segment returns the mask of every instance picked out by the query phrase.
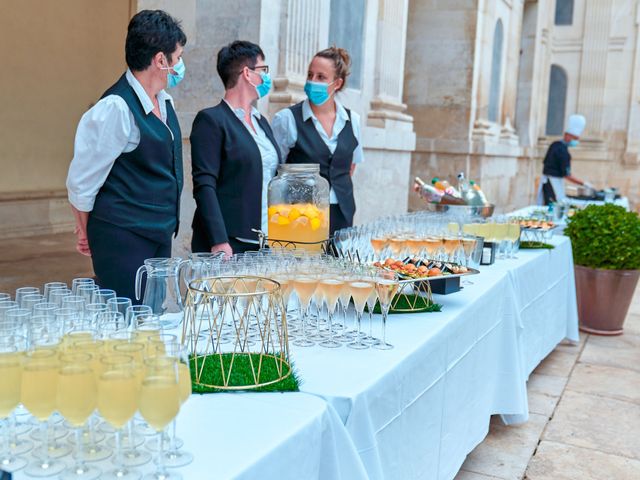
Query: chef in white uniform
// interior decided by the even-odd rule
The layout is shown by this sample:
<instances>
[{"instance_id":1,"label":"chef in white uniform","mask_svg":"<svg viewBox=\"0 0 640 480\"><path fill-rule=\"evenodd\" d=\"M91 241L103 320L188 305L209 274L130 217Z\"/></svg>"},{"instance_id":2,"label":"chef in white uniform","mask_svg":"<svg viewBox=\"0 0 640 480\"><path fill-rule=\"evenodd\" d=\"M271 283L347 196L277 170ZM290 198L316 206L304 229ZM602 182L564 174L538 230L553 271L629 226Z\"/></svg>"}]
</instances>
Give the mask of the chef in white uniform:
<instances>
[{"instance_id":1,"label":"chef in white uniform","mask_svg":"<svg viewBox=\"0 0 640 480\"><path fill-rule=\"evenodd\" d=\"M571 156L568 148L577 146L579 143L579 139L586 125L586 120L584 116L575 114L569 117L568 124L564 134L563 139L552 143L549 147L544 159L543 175L540 180L537 195L537 205L546 205L559 202L566 198L564 187L564 181L565 179L578 185L582 185L592 188L590 184L577 178L571 174Z\"/></svg>"}]
</instances>

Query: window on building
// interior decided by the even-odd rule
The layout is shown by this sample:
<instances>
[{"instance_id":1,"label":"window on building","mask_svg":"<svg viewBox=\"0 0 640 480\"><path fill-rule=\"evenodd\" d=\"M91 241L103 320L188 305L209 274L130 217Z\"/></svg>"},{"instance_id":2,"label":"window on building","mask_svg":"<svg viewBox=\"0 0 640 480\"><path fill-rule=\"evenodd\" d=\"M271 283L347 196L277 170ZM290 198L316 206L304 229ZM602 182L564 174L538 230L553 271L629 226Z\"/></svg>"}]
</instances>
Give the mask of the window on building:
<instances>
[{"instance_id":1,"label":"window on building","mask_svg":"<svg viewBox=\"0 0 640 480\"><path fill-rule=\"evenodd\" d=\"M573 21L574 0L556 0L555 17L555 25L572 25Z\"/></svg>"},{"instance_id":2,"label":"window on building","mask_svg":"<svg viewBox=\"0 0 640 480\"><path fill-rule=\"evenodd\" d=\"M563 68L557 65L552 65L550 75L546 131L546 135L563 135L567 95L567 75Z\"/></svg>"},{"instance_id":3,"label":"window on building","mask_svg":"<svg viewBox=\"0 0 640 480\"><path fill-rule=\"evenodd\" d=\"M329 44L346 49L351 57L351 74L347 80L347 87L360 89L362 85L362 50L364 31L365 0L331 0L330 9Z\"/></svg>"},{"instance_id":4,"label":"window on building","mask_svg":"<svg viewBox=\"0 0 640 480\"><path fill-rule=\"evenodd\" d=\"M490 86L488 120L494 122L499 122L499 114L501 95L501 74L503 47L503 40L504 34L502 21L498 20L494 31Z\"/></svg>"}]
</instances>

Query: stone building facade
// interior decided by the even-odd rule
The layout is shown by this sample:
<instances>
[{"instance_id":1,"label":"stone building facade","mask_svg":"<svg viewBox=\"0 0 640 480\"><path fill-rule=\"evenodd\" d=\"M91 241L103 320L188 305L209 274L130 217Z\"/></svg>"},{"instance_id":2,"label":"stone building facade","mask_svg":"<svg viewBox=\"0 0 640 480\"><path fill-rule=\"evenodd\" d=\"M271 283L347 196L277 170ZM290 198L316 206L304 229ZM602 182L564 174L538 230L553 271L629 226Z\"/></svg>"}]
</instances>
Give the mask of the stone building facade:
<instances>
[{"instance_id":1,"label":"stone building facade","mask_svg":"<svg viewBox=\"0 0 640 480\"><path fill-rule=\"evenodd\" d=\"M38 0L2 3L0 27L19 36L32 17L47 18L46 24L33 23L30 40L11 53L8 66L13 75L1 77L0 92L20 92L5 101L0 120L3 148L0 159L5 174L0 180L0 237L72 229L63 182L72 153L74 129L82 113L124 70L123 44L128 17L144 8L163 8L181 20L189 39L185 53L187 77L173 93L183 132L186 179L190 164L188 138L196 111L219 102L224 91L215 70L216 51L234 39L246 39L261 44L274 79L274 89L257 107L268 116L302 99L307 66L314 52L333 44L347 48L353 56L353 72L341 97L343 103L361 114L365 163L357 168L354 179L358 208L356 223L389 213L421 208L420 200L409 190L413 176L454 178L460 170L481 184L488 197L505 210L531 203L546 146L560 135L565 118L573 112L587 116L587 127L580 146L573 150L573 172L599 186L617 186L635 202L640 201L640 45L638 0L235 0L110 0L60 0L47 12ZM185 253L194 205L188 183L183 194L183 222L177 253ZM22 60L45 50L51 60L44 68ZM44 72L48 94L37 89L36 79ZM40 123L26 120L25 104L34 118L45 116Z\"/></svg>"},{"instance_id":2,"label":"stone building facade","mask_svg":"<svg viewBox=\"0 0 640 480\"><path fill-rule=\"evenodd\" d=\"M404 101L413 117L417 139L412 161L412 174L430 177L437 173L452 178L459 170L479 181L488 197L505 210L533 202L537 177L541 174L541 161L549 144L561 136L566 118L572 113L581 113L587 117L587 127L579 147L572 150L574 174L600 187L616 186L636 204L640 198L638 151L638 101L639 9L637 0L498 0L456 1L416 0L410 2L407 42ZM419 200L411 197L411 208L420 208Z\"/></svg>"}]
</instances>

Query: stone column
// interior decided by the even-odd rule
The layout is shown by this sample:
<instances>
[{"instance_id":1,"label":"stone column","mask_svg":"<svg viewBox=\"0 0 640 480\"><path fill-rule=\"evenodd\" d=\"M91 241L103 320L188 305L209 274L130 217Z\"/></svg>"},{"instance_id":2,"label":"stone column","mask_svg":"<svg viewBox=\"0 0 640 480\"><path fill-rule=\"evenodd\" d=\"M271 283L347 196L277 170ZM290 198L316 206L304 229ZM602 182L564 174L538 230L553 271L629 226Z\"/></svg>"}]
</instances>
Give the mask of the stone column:
<instances>
[{"instance_id":1,"label":"stone column","mask_svg":"<svg viewBox=\"0 0 640 480\"><path fill-rule=\"evenodd\" d=\"M509 23L509 27L505 33L506 37L505 64L502 105L500 118L502 123L500 135L501 141L517 145L518 143L518 137L514 127L516 112L516 102L518 87L518 75L520 59L521 43L521 34L523 26L523 16L524 2L521 0L517 0L512 3Z\"/></svg>"},{"instance_id":2,"label":"stone column","mask_svg":"<svg viewBox=\"0 0 640 480\"><path fill-rule=\"evenodd\" d=\"M587 120L586 131L586 136L600 136L602 131L602 116L606 83L608 48L613 0L599 0L595 2L585 2L585 10L584 39L577 108L579 113L585 116Z\"/></svg>"},{"instance_id":3,"label":"stone column","mask_svg":"<svg viewBox=\"0 0 640 480\"><path fill-rule=\"evenodd\" d=\"M274 91L270 94L268 112L271 116L278 111L300 101L304 98L303 88L306 77L308 65L313 55L328 44L330 4L329 0L282 0L281 13L279 47L279 55L276 74L273 81Z\"/></svg>"},{"instance_id":4,"label":"stone column","mask_svg":"<svg viewBox=\"0 0 640 480\"><path fill-rule=\"evenodd\" d=\"M627 125L627 133L626 146L624 156L624 163L631 165L636 165L640 164L640 5L636 5L635 32L636 39L634 57L634 63L630 93L629 98L630 98L629 113Z\"/></svg>"},{"instance_id":5,"label":"stone column","mask_svg":"<svg viewBox=\"0 0 640 480\"><path fill-rule=\"evenodd\" d=\"M402 103L404 72L408 4L408 0L379 0L378 11L378 24L376 44L376 57L374 75L374 92L367 121L368 125L383 128L391 121L412 124L412 117L404 113L408 107Z\"/></svg>"},{"instance_id":6,"label":"stone column","mask_svg":"<svg viewBox=\"0 0 640 480\"><path fill-rule=\"evenodd\" d=\"M365 28L366 35L365 40L373 47L368 52L370 60L365 56L365 83L363 89L363 106L368 101L369 108L366 117L362 117L362 139L365 152L365 162L356 169L354 177L354 191L358 210L355 219L356 223L366 222L386 214L397 214L407 210L409 196L411 152L415 149L415 134L413 130L413 117L406 113L407 106L402 102L405 76L405 55L407 39L408 0L369 0L367 6L371 14L367 17L370 27L375 21L375 28Z\"/></svg>"}]
</instances>

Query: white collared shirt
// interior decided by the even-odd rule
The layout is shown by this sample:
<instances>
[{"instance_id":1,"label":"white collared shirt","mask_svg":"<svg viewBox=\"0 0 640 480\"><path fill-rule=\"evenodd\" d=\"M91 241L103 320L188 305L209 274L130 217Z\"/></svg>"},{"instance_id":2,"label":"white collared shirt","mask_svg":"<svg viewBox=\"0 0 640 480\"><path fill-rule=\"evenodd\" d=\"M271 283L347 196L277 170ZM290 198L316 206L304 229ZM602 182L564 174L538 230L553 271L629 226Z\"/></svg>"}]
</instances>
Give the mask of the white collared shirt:
<instances>
[{"instance_id":1,"label":"white collared shirt","mask_svg":"<svg viewBox=\"0 0 640 480\"><path fill-rule=\"evenodd\" d=\"M258 121L261 117L260 113L255 107L251 107L251 115L253 128L246 122L244 109L231 106L225 99L223 99L247 129L258 146L261 155L263 172L262 179L261 220L261 229L266 235L268 226L268 186L270 181L275 175L278 163L278 155L275 147L261 127ZM238 238L239 240L247 242L255 243L254 240Z\"/></svg>"},{"instance_id":2,"label":"white collared shirt","mask_svg":"<svg viewBox=\"0 0 640 480\"><path fill-rule=\"evenodd\" d=\"M96 196L106 180L116 159L123 153L130 152L137 148L140 141L140 132L133 115L125 100L117 95L108 95L99 101L82 116L77 128L74 146L74 155L69 168L66 184L70 203L79 211L90 212L93 208ZM125 77L139 98L146 115L153 111L154 104L140 83L128 68ZM167 120L166 99L173 105L173 98L162 89L157 95L161 117L165 125Z\"/></svg>"},{"instance_id":3,"label":"white collared shirt","mask_svg":"<svg viewBox=\"0 0 640 480\"><path fill-rule=\"evenodd\" d=\"M334 153L337 147L339 135L349 120L346 108L335 98L336 110L336 119L333 126L331 137L328 136L321 124L314 114L309 104L309 100L305 99L302 104L302 117L304 122L311 118L315 127L321 138L332 154ZM290 149L294 147L297 141L298 133L294 117L292 112L289 108L285 108L277 113L273 118L272 125L274 135L280 149L283 160L285 162ZM353 153L353 164L358 164L364 161L363 151L360 132L360 116L355 112L351 110L351 126L358 145ZM338 204L337 197L333 189L330 189L330 204Z\"/></svg>"}]
</instances>

